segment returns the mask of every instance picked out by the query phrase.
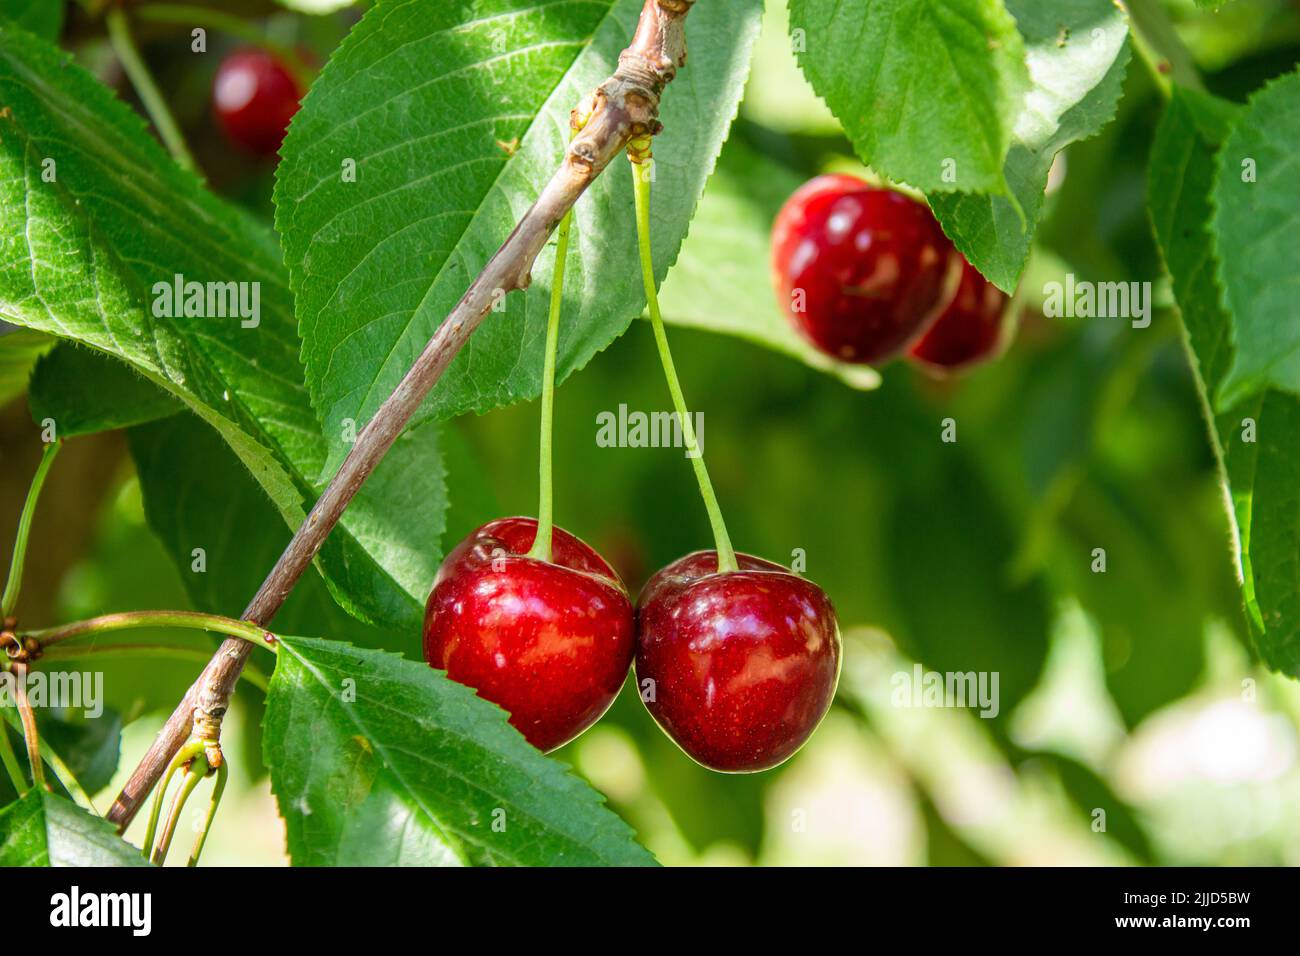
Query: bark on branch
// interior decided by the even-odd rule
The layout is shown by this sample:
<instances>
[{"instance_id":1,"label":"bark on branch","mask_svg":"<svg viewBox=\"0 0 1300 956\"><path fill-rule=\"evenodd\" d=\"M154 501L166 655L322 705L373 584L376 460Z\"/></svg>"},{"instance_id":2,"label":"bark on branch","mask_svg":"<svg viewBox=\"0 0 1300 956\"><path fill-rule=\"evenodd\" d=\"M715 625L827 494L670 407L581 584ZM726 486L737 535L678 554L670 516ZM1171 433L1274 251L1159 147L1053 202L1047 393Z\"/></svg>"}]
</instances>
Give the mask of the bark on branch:
<instances>
[{"instance_id":1,"label":"bark on branch","mask_svg":"<svg viewBox=\"0 0 1300 956\"><path fill-rule=\"evenodd\" d=\"M537 199L440 326L418 359L359 435L355 445L245 610L243 619L269 625L362 484L384 457L412 416L502 292L526 289L534 260L565 213L633 137L657 134L660 96L686 58L684 21L695 0L645 0L637 28L614 73L592 93L589 103L574 113L583 126L568 146L562 162ZM225 641L163 727L106 816L123 831L190 732L195 714L220 719L253 645L237 638Z\"/></svg>"}]
</instances>

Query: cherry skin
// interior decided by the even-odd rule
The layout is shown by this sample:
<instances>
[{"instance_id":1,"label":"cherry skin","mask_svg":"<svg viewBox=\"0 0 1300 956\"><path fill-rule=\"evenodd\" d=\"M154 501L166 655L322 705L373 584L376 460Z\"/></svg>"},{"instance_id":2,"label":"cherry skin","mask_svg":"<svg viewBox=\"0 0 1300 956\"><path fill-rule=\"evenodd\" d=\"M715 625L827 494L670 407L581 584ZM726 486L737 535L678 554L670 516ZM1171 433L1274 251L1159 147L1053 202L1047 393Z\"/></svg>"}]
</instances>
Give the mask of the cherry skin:
<instances>
[{"instance_id":1,"label":"cherry skin","mask_svg":"<svg viewBox=\"0 0 1300 956\"><path fill-rule=\"evenodd\" d=\"M588 545L558 527L554 528L551 563L526 556L536 534L537 522L530 518L517 517L494 520L475 530L448 555L439 570L426 607L423 640L426 662L511 713L510 721L535 747L547 752L573 739L594 723L613 702L627 676L635 645L634 613L629 596L614 570Z\"/></svg>"},{"instance_id":2,"label":"cherry skin","mask_svg":"<svg viewBox=\"0 0 1300 956\"><path fill-rule=\"evenodd\" d=\"M1003 344L1004 317L1009 297L986 279L962 257L962 277L953 300L909 352L909 359L937 374L945 374L963 369L992 357Z\"/></svg>"},{"instance_id":3,"label":"cherry skin","mask_svg":"<svg viewBox=\"0 0 1300 956\"><path fill-rule=\"evenodd\" d=\"M771 261L779 303L798 332L823 353L848 363L878 363L896 356L921 335L955 288L958 268L954 250L927 207L896 190L877 188L849 175L825 175L814 178L794 192L779 212L773 227Z\"/></svg>"},{"instance_id":4,"label":"cherry skin","mask_svg":"<svg viewBox=\"0 0 1300 956\"><path fill-rule=\"evenodd\" d=\"M838 682L841 643L834 609L822 589L776 564L738 553L739 571L718 573L716 551L689 554L659 571L649 580L638 601L636 671L643 701L662 729L694 760L710 769L726 772L764 771L785 761L807 741L828 710Z\"/></svg>"},{"instance_id":5,"label":"cherry skin","mask_svg":"<svg viewBox=\"0 0 1300 956\"><path fill-rule=\"evenodd\" d=\"M279 148L290 120L297 110L302 92L295 78L275 56L261 49L248 48L236 51L225 58L218 68L213 87L214 109L221 127L231 142L258 156L273 156Z\"/></svg>"}]
</instances>

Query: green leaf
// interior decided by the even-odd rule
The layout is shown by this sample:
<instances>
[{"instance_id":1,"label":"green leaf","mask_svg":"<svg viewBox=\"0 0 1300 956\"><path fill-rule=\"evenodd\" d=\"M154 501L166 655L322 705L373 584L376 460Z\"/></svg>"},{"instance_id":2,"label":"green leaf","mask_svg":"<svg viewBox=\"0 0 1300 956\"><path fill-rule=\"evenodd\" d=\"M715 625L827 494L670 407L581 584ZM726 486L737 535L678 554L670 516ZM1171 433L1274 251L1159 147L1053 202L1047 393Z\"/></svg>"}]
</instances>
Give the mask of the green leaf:
<instances>
[{"instance_id":1,"label":"green leaf","mask_svg":"<svg viewBox=\"0 0 1300 956\"><path fill-rule=\"evenodd\" d=\"M0 20L6 20L47 40L56 41L61 33L64 17L64 0L0 0Z\"/></svg>"},{"instance_id":2,"label":"green leaf","mask_svg":"<svg viewBox=\"0 0 1300 956\"><path fill-rule=\"evenodd\" d=\"M0 406L4 404L27 389L31 373L38 359L52 348L55 343L54 339L42 333L5 327L0 322Z\"/></svg>"},{"instance_id":3,"label":"green leaf","mask_svg":"<svg viewBox=\"0 0 1300 956\"><path fill-rule=\"evenodd\" d=\"M121 714L107 707L97 717L89 718L82 711L41 708L36 713L40 742L43 747L58 755L68 770L86 792L92 794L107 786L116 770L119 760L122 723ZM0 775L0 807L18 797L7 775ZM24 772L30 780L30 771L25 752L20 747L16 755ZM15 718L13 730L21 740L21 726ZM64 793L57 779L49 779L50 783ZM73 668L77 664L67 664L62 670ZM0 721L0 733L4 732L3 721Z\"/></svg>"},{"instance_id":4,"label":"green leaf","mask_svg":"<svg viewBox=\"0 0 1300 956\"><path fill-rule=\"evenodd\" d=\"M96 717L88 717L81 711L42 711L37 723L40 737L62 759L85 791L91 795L107 786L111 781L119 763L122 726L122 717L115 711L107 709Z\"/></svg>"},{"instance_id":5,"label":"green leaf","mask_svg":"<svg viewBox=\"0 0 1300 956\"><path fill-rule=\"evenodd\" d=\"M1291 393L1271 388L1215 415L1211 403L1236 360L1231 317L1223 308L1219 284L1220 269L1210 228L1213 212L1210 199L1218 169L1215 156L1241 112L1239 107L1176 87L1158 128L1152 150L1148 191L1151 218L1187 333L1187 345L1215 451L1232 504L1229 517L1245 603L1259 653L1270 667L1300 678L1300 480L1300 399Z\"/></svg>"},{"instance_id":6,"label":"green leaf","mask_svg":"<svg viewBox=\"0 0 1300 956\"><path fill-rule=\"evenodd\" d=\"M147 521L173 560L195 609L238 617L289 540L289 534L265 494L213 431L189 414L129 429L128 435L144 497ZM419 629L385 630L354 622L331 598L323 580L315 570L307 571L274 619L275 628L290 632L347 633L357 644L418 653ZM431 440L435 437L429 428L400 438L400 445ZM437 553L439 541L426 542L426 552ZM419 485L425 493L439 494L440 488Z\"/></svg>"},{"instance_id":7,"label":"green leaf","mask_svg":"<svg viewBox=\"0 0 1300 956\"><path fill-rule=\"evenodd\" d=\"M809 365L835 375L854 387L870 390L879 384L879 375L870 367L849 365L828 358L798 335L779 307L771 279L769 243L771 225L782 204L803 181L800 176L733 137L722 152L717 169L704 194L678 262L665 281L659 300L666 320L673 324L697 327L746 339L789 355Z\"/></svg>"},{"instance_id":8,"label":"green leaf","mask_svg":"<svg viewBox=\"0 0 1300 956\"><path fill-rule=\"evenodd\" d=\"M342 43L307 96L287 136L276 184L277 220L297 300L309 386L337 456L345 422L366 423L551 175L568 139L569 114L610 71L634 32L642 0L495 0L464 11L457 4L381 0ZM671 264L737 107L761 13L759 0L714 0L695 6L685 26L691 61L666 90L660 114L666 128L655 142L654 254L661 277ZM645 305L635 243L630 170L619 159L577 204L558 365L561 377L580 367L624 331ZM539 256L528 293L505 297L452 364L416 421L488 409L539 394L552 250ZM355 160L355 182L344 181L342 163Z\"/></svg>"},{"instance_id":9,"label":"green leaf","mask_svg":"<svg viewBox=\"0 0 1300 956\"><path fill-rule=\"evenodd\" d=\"M29 398L33 419L39 423L48 419L55 423L58 437L67 438L130 426L173 415L184 407L175 397L141 376L128 366L99 352L63 342L39 361L32 375Z\"/></svg>"},{"instance_id":10,"label":"green leaf","mask_svg":"<svg viewBox=\"0 0 1300 956\"><path fill-rule=\"evenodd\" d=\"M1026 264L1032 239L1041 212L1050 168L1057 153L1069 144L1095 135L1114 115L1129 54L1126 22L1121 8L1109 0L1063 0L1049 4L1033 0L1007 0L1024 40L1032 85L1017 118L1004 170L1010 194L988 196L935 192L928 196L941 225L967 259L998 287L1011 294ZM958 186L970 188L958 166Z\"/></svg>"},{"instance_id":11,"label":"green leaf","mask_svg":"<svg viewBox=\"0 0 1300 956\"><path fill-rule=\"evenodd\" d=\"M273 236L242 213L205 192L194 177L176 166L124 103L58 51L18 30L0 35L0 181L0 318L67 338L115 356L170 393L214 427L266 491L289 526L300 524L325 462L326 445L305 389L288 282ZM412 628L419 620L442 518L436 493L423 508L398 514L367 486L327 542L319 558L335 594L355 615ZM245 282L259 290L260 322L247 329L238 317L176 316L164 307L161 290L179 275L196 282ZM385 460L374 479L381 485L404 475L439 475L441 462L398 457ZM389 547L389 541L420 541L422 550Z\"/></svg>"},{"instance_id":12,"label":"green leaf","mask_svg":"<svg viewBox=\"0 0 1300 956\"><path fill-rule=\"evenodd\" d=\"M1024 46L1014 21L1000 0L791 0L791 24L801 66L815 89L842 123L860 158L881 174L924 190L1005 191L1003 164L1028 81Z\"/></svg>"},{"instance_id":13,"label":"green leaf","mask_svg":"<svg viewBox=\"0 0 1300 956\"><path fill-rule=\"evenodd\" d=\"M1218 409L1223 410L1272 386L1300 395L1300 323L1295 306L1300 297L1300 246L1295 239L1300 224L1300 73L1295 71L1267 85L1253 96L1218 153L1218 171L1213 196L1214 215L1212 226L1224 304L1230 316L1235 360L1216 395Z\"/></svg>"},{"instance_id":14,"label":"green leaf","mask_svg":"<svg viewBox=\"0 0 1300 956\"><path fill-rule=\"evenodd\" d=\"M34 788L19 801L0 810L0 866L113 867L148 865L137 849L121 839L111 825L64 798Z\"/></svg>"},{"instance_id":15,"label":"green leaf","mask_svg":"<svg viewBox=\"0 0 1300 956\"><path fill-rule=\"evenodd\" d=\"M603 805L603 798L558 763L542 756L508 725L505 713L423 663L330 641L293 637L282 641L264 722L264 748L280 810L287 824L289 853L296 865L541 865L645 865L654 859L634 841L631 829Z\"/></svg>"}]
</instances>

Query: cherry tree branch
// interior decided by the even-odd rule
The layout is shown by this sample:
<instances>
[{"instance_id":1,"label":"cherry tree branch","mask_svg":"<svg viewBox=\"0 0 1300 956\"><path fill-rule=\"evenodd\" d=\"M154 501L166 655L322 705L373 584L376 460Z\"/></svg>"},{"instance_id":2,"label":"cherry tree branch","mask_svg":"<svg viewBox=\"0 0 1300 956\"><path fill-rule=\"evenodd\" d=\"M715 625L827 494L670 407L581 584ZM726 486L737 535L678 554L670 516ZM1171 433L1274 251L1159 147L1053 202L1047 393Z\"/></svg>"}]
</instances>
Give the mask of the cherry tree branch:
<instances>
[{"instance_id":1,"label":"cherry tree branch","mask_svg":"<svg viewBox=\"0 0 1300 956\"><path fill-rule=\"evenodd\" d=\"M634 137L654 135L662 128L657 118L660 96L686 58L684 22L695 0L645 0L634 36L620 56L616 71L594 91L587 106L573 112L577 131L552 178L429 341L421 355L359 435L354 446L242 615L248 621L266 625L280 608L363 483L381 461L443 373L502 293L527 288L533 262L562 218L591 183ZM189 734L195 713L220 720L252 646L246 640L228 639L223 644L175 710L111 807L106 818L124 830Z\"/></svg>"}]
</instances>

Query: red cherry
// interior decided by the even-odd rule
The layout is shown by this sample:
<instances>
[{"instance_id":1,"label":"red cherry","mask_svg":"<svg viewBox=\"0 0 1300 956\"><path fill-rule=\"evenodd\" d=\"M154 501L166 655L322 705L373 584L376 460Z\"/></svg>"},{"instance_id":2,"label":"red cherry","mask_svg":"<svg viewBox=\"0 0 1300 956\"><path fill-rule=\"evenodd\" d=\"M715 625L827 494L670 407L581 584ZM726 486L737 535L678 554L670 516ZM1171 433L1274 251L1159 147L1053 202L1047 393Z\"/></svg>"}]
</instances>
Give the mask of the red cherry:
<instances>
[{"instance_id":1,"label":"red cherry","mask_svg":"<svg viewBox=\"0 0 1300 956\"><path fill-rule=\"evenodd\" d=\"M261 156L272 156L279 148L290 120L298 108L302 92L295 78L276 57L261 49L249 48L230 53L220 64L214 81L213 98L215 112L222 128L230 140L240 147Z\"/></svg>"},{"instance_id":2,"label":"red cherry","mask_svg":"<svg viewBox=\"0 0 1300 956\"><path fill-rule=\"evenodd\" d=\"M552 563L526 556L536 535L536 520L517 517L494 520L474 531L447 556L439 570L427 604L424 627L424 655L429 664L511 713L510 721L533 745L546 752L574 739L598 719L614 701L628 673L634 649L634 613L627 591L610 566L587 544L556 526L553 532Z\"/></svg>"},{"instance_id":3,"label":"red cherry","mask_svg":"<svg viewBox=\"0 0 1300 956\"><path fill-rule=\"evenodd\" d=\"M1002 346L1004 322L1008 296L986 279L962 257L962 276L957 292L952 301L909 352L909 358L935 372L945 373L961 369L991 357Z\"/></svg>"},{"instance_id":4,"label":"red cherry","mask_svg":"<svg viewBox=\"0 0 1300 956\"><path fill-rule=\"evenodd\" d=\"M723 772L751 772L775 767L795 753L811 735L830 706L838 680L841 646L834 608L822 589L776 564L738 553L739 572L718 573L716 551L690 553L662 570L649 580L638 601L636 675L648 710L663 729L689 756L706 767Z\"/></svg>"},{"instance_id":5,"label":"red cherry","mask_svg":"<svg viewBox=\"0 0 1300 956\"><path fill-rule=\"evenodd\" d=\"M922 333L956 286L958 268L951 244L927 207L900 192L877 188L851 176L827 175L814 178L791 195L775 219L772 240L772 265L779 302L794 325L817 349L839 360L854 363L875 363L894 357Z\"/></svg>"}]
</instances>

